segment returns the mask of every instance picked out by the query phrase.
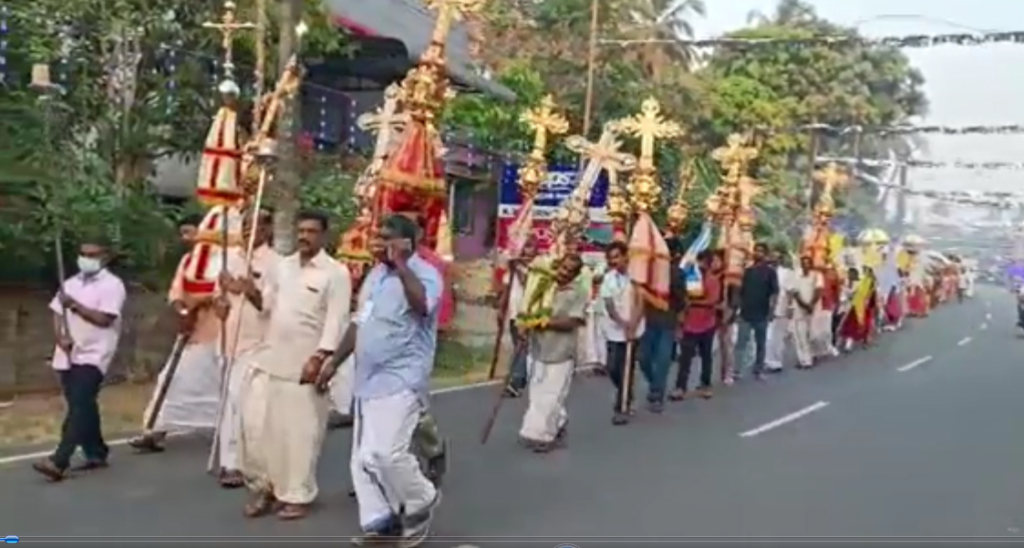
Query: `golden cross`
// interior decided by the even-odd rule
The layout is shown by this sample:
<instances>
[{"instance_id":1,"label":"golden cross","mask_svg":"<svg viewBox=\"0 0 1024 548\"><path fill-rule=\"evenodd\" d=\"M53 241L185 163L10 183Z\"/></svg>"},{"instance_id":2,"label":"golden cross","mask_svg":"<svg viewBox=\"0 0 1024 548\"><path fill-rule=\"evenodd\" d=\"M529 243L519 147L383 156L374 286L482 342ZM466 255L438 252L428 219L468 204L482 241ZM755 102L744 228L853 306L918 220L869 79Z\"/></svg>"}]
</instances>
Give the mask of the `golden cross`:
<instances>
[{"instance_id":1,"label":"golden cross","mask_svg":"<svg viewBox=\"0 0 1024 548\"><path fill-rule=\"evenodd\" d=\"M836 162L829 162L825 167L814 172L813 176L814 180L822 184L823 186L822 196L830 198L834 190L840 189L848 183L849 177L845 169L840 168Z\"/></svg>"},{"instance_id":2,"label":"golden cross","mask_svg":"<svg viewBox=\"0 0 1024 548\"><path fill-rule=\"evenodd\" d=\"M748 136L741 134L732 134L728 137L726 146L715 149L712 153L712 158L719 163L725 174L725 178L736 180L746 168L747 164L757 157L758 153L758 148L747 146L749 141Z\"/></svg>"},{"instance_id":3,"label":"golden cross","mask_svg":"<svg viewBox=\"0 0 1024 548\"><path fill-rule=\"evenodd\" d=\"M655 139L664 139L676 137L682 135L683 131L681 126L674 122L666 120L661 114L661 108L659 102L653 98L648 98L642 102L640 114L635 115L615 122L616 126L622 131L640 139L639 169L653 169Z\"/></svg>"},{"instance_id":4,"label":"golden cross","mask_svg":"<svg viewBox=\"0 0 1024 548\"><path fill-rule=\"evenodd\" d=\"M384 104L373 113L368 112L360 115L357 119L357 125L361 130L376 133L376 141L373 156L373 160L383 160L387 155L394 136L402 131L411 119L407 112L398 112L401 96L401 87L395 84L391 84L384 91Z\"/></svg>"},{"instance_id":5,"label":"golden cross","mask_svg":"<svg viewBox=\"0 0 1024 548\"><path fill-rule=\"evenodd\" d=\"M587 159L587 163L579 180L579 184L592 184L602 169L612 173L631 171L636 168L637 158L631 154L620 152L621 143L619 142L611 124L606 124L600 139L595 144L578 135L570 136L566 141L566 147Z\"/></svg>"},{"instance_id":6,"label":"golden cross","mask_svg":"<svg viewBox=\"0 0 1024 548\"><path fill-rule=\"evenodd\" d=\"M432 42L444 45L447 41L447 37L453 24L469 15L481 11L485 4L486 0L423 0L429 9L437 11L437 18L432 35Z\"/></svg>"},{"instance_id":7,"label":"golden cross","mask_svg":"<svg viewBox=\"0 0 1024 548\"><path fill-rule=\"evenodd\" d=\"M237 7L235 2L228 0L223 4L224 12L219 23L209 22L203 23L203 28L216 29L222 34L222 46L224 50L224 62L223 62L225 73L230 80L233 76L234 67L233 58L233 52L234 38L237 31L255 29L256 25L252 23L241 22L237 21L236 16Z\"/></svg>"},{"instance_id":8,"label":"golden cross","mask_svg":"<svg viewBox=\"0 0 1024 548\"><path fill-rule=\"evenodd\" d=\"M527 125L534 133L534 151L542 154L547 148L548 135L561 135L568 131L568 122L563 116L554 110L556 105L551 95L546 95L538 106L528 110L521 115L521 121Z\"/></svg>"}]
</instances>

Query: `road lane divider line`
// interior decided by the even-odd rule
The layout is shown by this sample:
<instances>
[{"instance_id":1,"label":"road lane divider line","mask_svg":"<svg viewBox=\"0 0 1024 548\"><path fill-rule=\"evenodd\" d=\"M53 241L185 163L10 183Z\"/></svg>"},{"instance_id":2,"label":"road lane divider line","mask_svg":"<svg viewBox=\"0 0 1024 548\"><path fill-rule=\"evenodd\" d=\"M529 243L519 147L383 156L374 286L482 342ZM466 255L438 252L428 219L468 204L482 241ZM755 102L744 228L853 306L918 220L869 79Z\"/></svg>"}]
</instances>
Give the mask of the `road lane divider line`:
<instances>
[{"instance_id":1,"label":"road lane divider line","mask_svg":"<svg viewBox=\"0 0 1024 548\"><path fill-rule=\"evenodd\" d=\"M973 340L972 337L964 337L964 338L960 340L957 344L959 346L964 346L969 343Z\"/></svg>"},{"instance_id":2,"label":"road lane divider line","mask_svg":"<svg viewBox=\"0 0 1024 548\"><path fill-rule=\"evenodd\" d=\"M992 314L990 313L986 313L985 318L985 320L991 320L992 318Z\"/></svg>"},{"instance_id":3,"label":"road lane divider line","mask_svg":"<svg viewBox=\"0 0 1024 548\"><path fill-rule=\"evenodd\" d=\"M931 361L934 357L929 355L923 357L897 368L897 372L906 372L914 369L922 365Z\"/></svg>"},{"instance_id":4,"label":"road lane divider line","mask_svg":"<svg viewBox=\"0 0 1024 548\"><path fill-rule=\"evenodd\" d=\"M980 330L986 330L987 328L987 323L982 323L980 326Z\"/></svg>"},{"instance_id":5,"label":"road lane divider line","mask_svg":"<svg viewBox=\"0 0 1024 548\"><path fill-rule=\"evenodd\" d=\"M828 406L829 402L823 401L819 401L815 403L797 411L784 416L780 418L739 434L743 438L750 438L775 429L782 426L795 421L810 414L820 410Z\"/></svg>"}]
</instances>

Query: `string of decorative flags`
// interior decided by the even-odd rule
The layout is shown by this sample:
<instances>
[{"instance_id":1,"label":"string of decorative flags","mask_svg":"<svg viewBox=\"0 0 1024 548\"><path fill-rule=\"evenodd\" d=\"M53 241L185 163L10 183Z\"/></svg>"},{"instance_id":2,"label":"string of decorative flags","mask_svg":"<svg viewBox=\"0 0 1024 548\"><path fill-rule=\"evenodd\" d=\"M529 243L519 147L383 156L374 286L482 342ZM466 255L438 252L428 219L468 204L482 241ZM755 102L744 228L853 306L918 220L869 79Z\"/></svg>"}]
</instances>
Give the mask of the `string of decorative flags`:
<instances>
[{"instance_id":1,"label":"string of decorative flags","mask_svg":"<svg viewBox=\"0 0 1024 548\"><path fill-rule=\"evenodd\" d=\"M805 124L784 129L760 128L756 131L770 134L775 133L806 133L810 132L840 135L853 134L894 135L908 135L912 134L931 135L1001 135L1024 134L1024 124L978 125L957 126L939 125L912 125L908 124L887 126L865 126L855 125L841 126L817 123L819 124Z\"/></svg>"},{"instance_id":2,"label":"string of decorative flags","mask_svg":"<svg viewBox=\"0 0 1024 548\"><path fill-rule=\"evenodd\" d=\"M986 161L981 162L963 161L953 161L949 162L911 159L902 161L864 158L865 159L856 159L845 157L838 157L818 156L815 161L820 164L832 162L844 164L853 164L871 167L897 167L904 166L916 168L939 169L986 170L1024 170L1024 162Z\"/></svg>"},{"instance_id":3,"label":"string of decorative flags","mask_svg":"<svg viewBox=\"0 0 1024 548\"><path fill-rule=\"evenodd\" d=\"M990 44L1024 44L1024 31L1004 31L1002 32L926 34L876 37L865 37L846 34L840 35L826 35L804 38L727 37L693 40L665 39L599 39L600 44L627 46L658 43L675 44L697 48L716 48L745 49L768 46L799 47L823 46L827 47L852 46L907 48L925 48L943 46L978 46Z\"/></svg>"}]
</instances>

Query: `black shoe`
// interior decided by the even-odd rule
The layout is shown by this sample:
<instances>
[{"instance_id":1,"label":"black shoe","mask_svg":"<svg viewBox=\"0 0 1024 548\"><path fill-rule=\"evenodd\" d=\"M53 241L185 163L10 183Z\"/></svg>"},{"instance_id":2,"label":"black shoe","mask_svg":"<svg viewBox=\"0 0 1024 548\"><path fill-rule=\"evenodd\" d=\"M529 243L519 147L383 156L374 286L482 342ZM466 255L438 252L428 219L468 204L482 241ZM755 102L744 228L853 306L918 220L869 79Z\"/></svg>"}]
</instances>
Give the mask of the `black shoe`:
<instances>
[{"instance_id":1,"label":"black shoe","mask_svg":"<svg viewBox=\"0 0 1024 548\"><path fill-rule=\"evenodd\" d=\"M620 413L616 412L613 416L612 420L612 424L618 426L625 425L629 423L630 419L628 414Z\"/></svg>"},{"instance_id":2,"label":"black shoe","mask_svg":"<svg viewBox=\"0 0 1024 548\"><path fill-rule=\"evenodd\" d=\"M435 487L440 487L444 477L449 470L449 445L447 441L442 441L442 451L437 456L427 459L424 472L427 479L433 483Z\"/></svg>"},{"instance_id":3,"label":"black shoe","mask_svg":"<svg viewBox=\"0 0 1024 548\"><path fill-rule=\"evenodd\" d=\"M648 403L648 409L651 413L656 414L660 414L664 412L664 405L662 401L653 401Z\"/></svg>"}]
</instances>

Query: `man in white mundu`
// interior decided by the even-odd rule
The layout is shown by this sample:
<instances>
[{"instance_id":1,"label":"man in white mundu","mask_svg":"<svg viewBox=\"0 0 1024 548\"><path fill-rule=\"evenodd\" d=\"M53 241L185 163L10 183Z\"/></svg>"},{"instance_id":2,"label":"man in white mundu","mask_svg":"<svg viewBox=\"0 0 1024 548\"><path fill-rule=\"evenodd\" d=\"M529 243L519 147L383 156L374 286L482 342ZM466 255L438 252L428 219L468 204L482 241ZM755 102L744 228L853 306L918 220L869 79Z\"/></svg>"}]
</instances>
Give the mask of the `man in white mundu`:
<instances>
[{"instance_id":1,"label":"man in white mundu","mask_svg":"<svg viewBox=\"0 0 1024 548\"><path fill-rule=\"evenodd\" d=\"M304 518L318 493L316 471L330 403L316 384L322 367L339 343L349 316L352 292L350 273L322 249L328 225L326 216L313 212L301 212L297 223L298 253L280 259L261 292L252 277L243 280L245 297L258 309L269 316L266 335L243 379L240 397L241 431L239 458L242 473L255 496L245 509L246 516L257 517L276 510L278 518L289 520Z\"/></svg>"},{"instance_id":2,"label":"man in white mundu","mask_svg":"<svg viewBox=\"0 0 1024 548\"><path fill-rule=\"evenodd\" d=\"M241 423L240 396L242 382L265 336L267 325L267 316L261 313L243 293L245 288L241 280L250 275L257 290L261 294L281 257L268 245L272 229L272 217L268 211L260 211L253 229L251 216L246 215L242 229L247 239L250 230L254 230L254 245L251 264L247 264L245 247L234 247L229 250L226 272L221 274L220 285L227 294L225 332L229 371L227 375L218 441L220 472L219 483L226 488L235 488L244 486L244 478L239 470L238 449Z\"/></svg>"},{"instance_id":3,"label":"man in white mundu","mask_svg":"<svg viewBox=\"0 0 1024 548\"><path fill-rule=\"evenodd\" d=\"M355 397L351 471L359 508L359 519L363 534L352 541L358 545L379 542L396 542L403 546L414 546L426 537L435 508L440 500L440 491L425 475L411 449L414 432L429 403L429 384L436 354L438 310L443 284L439 271L415 252L418 227L410 218L397 214L384 219L373 245L379 262L369 273L364 282L369 292L367 300L357 313L332 359L321 375L319 385L325 389L336 369L355 352Z\"/></svg>"},{"instance_id":4,"label":"man in white mundu","mask_svg":"<svg viewBox=\"0 0 1024 548\"><path fill-rule=\"evenodd\" d=\"M775 265L777 278L779 286L779 295L776 301L772 320L768 326L766 349L766 370L771 371L779 371L783 369L785 357L786 342L789 336L789 329L791 305L790 289L794 272L788 265L791 260L782 252L776 250L773 254L772 261Z\"/></svg>"},{"instance_id":5,"label":"man in white mundu","mask_svg":"<svg viewBox=\"0 0 1024 548\"><path fill-rule=\"evenodd\" d=\"M814 355L812 343L813 321L815 314L819 312L821 296L824 286L824 280L820 273L812 268L812 262L810 256L801 256L800 261L800 268L792 278L792 283L790 287L790 301L792 305L792 313L791 328L799 367L808 368L814 365Z\"/></svg>"},{"instance_id":6,"label":"man in white mundu","mask_svg":"<svg viewBox=\"0 0 1024 548\"><path fill-rule=\"evenodd\" d=\"M143 416L143 434L130 440L127 444L140 453L162 452L167 433L172 430L214 429L216 425L220 402L220 365L216 359L221 323L213 307L213 296L194 296L186 286L185 269L192 250L180 261L169 291L168 300L180 319L177 345L182 345L176 370L171 376L169 367L174 359L174 351L160 373L152 396Z\"/></svg>"},{"instance_id":7,"label":"man in white mundu","mask_svg":"<svg viewBox=\"0 0 1024 548\"><path fill-rule=\"evenodd\" d=\"M519 437L527 447L538 453L545 453L564 444L568 418L565 404L572 381L578 348L579 330L584 326L589 290L579 277L582 263L577 255L566 255L558 260L555 275L556 286L551 307L551 316L546 325L529 330L528 369L530 373L530 382L528 392L528 406L524 416Z\"/></svg>"}]
</instances>

